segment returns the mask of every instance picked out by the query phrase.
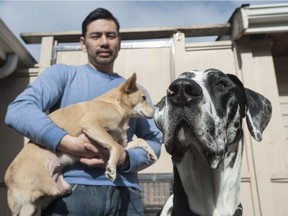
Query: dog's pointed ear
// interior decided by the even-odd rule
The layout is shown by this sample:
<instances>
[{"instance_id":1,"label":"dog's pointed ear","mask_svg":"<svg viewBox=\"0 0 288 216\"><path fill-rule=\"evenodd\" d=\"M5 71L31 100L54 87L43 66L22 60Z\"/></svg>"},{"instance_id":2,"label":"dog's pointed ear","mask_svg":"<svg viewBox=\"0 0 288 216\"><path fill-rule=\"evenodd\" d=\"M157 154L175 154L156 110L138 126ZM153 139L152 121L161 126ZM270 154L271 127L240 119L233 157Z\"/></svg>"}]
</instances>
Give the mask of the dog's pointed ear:
<instances>
[{"instance_id":1,"label":"dog's pointed ear","mask_svg":"<svg viewBox=\"0 0 288 216\"><path fill-rule=\"evenodd\" d=\"M129 79L124 82L126 83L123 83L122 88L123 92L127 94L130 94L138 90L138 88L136 82L137 78L136 73L133 73L133 74Z\"/></svg>"},{"instance_id":2,"label":"dog's pointed ear","mask_svg":"<svg viewBox=\"0 0 288 216\"><path fill-rule=\"evenodd\" d=\"M245 88L246 100L247 98L246 105L246 120L248 127L250 133L255 140L259 142L262 140L262 134L264 130L268 124L271 118L272 112L272 106L270 101L265 97L264 96L249 89Z\"/></svg>"}]
</instances>

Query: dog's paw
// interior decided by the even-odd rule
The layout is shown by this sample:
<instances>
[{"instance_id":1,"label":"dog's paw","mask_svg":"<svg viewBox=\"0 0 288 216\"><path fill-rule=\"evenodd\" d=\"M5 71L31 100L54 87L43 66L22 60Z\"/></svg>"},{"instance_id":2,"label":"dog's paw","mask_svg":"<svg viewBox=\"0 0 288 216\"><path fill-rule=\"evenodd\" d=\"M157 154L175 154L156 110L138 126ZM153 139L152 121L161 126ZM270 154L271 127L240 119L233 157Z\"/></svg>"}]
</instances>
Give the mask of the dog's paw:
<instances>
[{"instance_id":1,"label":"dog's paw","mask_svg":"<svg viewBox=\"0 0 288 216\"><path fill-rule=\"evenodd\" d=\"M67 183L64 179L63 175L61 175L57 178L56 183L57 185L57 189L59 190L59 195L62 196L68 195L71 194L72 190L72 189L71 185Z\"/></svg>"},{"instance_id":2,"label":"dog's paw","mask_svg":"<svg viewBox=\"0 0 288 216\"><path fill-rule=\"evenodd\" d=\"M72 187L69 185L70 186L60 191L60 196L64 196L68 195L72 193Z\"/></svg>"},{"instance_id":3,"label":"dog's paw","mask_svg":"<svg viewBox=\"0 0 288 216\"><path fill-rule=\"evenodd\" d=\"M157 157L152 150L152 153L151 151L147 151L147 156L149 160L153 162L157 161L158 158Z\"/></svg>"},{"instance_id":4,"label":"dog's paw","mask_svg":"<svg viewBox=\"0 0 288 216\"><path fill-rule=\"evenodd\" d=\"M158 158L157 157L154 152L149 146L146 146L142 148L146 151L146 154L148 158L148 160L153 162L157 161Z\"/></svg>"},{"instance_id":5,"label":"dog's paw","mask_svg":"<svg viewBox=\"0 0 288 216\"><path fill-rule=\"evenodd\" d=\"M110 180L113 182L115 181L116 177L116 168L111 166L107 166L106 169L105 176Z\"/></svg>"}]
</instances>

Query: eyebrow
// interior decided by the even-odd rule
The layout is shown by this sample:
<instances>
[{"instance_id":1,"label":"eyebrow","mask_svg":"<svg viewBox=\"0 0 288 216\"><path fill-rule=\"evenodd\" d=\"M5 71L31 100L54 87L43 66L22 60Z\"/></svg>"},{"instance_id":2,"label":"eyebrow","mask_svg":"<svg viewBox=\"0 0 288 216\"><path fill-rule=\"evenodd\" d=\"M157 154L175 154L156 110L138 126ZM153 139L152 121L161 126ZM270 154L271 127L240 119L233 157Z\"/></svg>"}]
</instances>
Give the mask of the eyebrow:
<instances>
[{"instance_id":1,"label":"eyebrow","mask_svg":"<svg viewBox=\"0 0 288 216\"><path fill-rule=\"evenodd\" d=\"M119 35L118 34L118 32L116 31L94 31L92 32L88 35L97 34L111 34L111 33Z\"/></svg>"}]
</instances>

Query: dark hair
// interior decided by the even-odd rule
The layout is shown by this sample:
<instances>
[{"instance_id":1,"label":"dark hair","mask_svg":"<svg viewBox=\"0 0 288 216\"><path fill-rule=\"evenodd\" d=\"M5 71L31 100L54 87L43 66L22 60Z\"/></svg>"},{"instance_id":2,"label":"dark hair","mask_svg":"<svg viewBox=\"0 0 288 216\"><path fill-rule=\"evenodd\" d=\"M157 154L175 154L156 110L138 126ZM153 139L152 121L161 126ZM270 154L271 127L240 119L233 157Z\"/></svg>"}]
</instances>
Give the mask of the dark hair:
<instances>
[{"instance_id":1,"label":"dark hair","mask_svg":"<svg viewBox=\"0 0 288 216\"><path fill-rule=\"evenodd\" d=\"M90 23L96 20L101 19L111 20L114 21L117 27L117 30L119 34L120 25L117 19L113 16L111 12L103 8L97 8L88 15L82 23L82 36L84 36L86 35L87 27Z\"/></svg>"}]
</instances>

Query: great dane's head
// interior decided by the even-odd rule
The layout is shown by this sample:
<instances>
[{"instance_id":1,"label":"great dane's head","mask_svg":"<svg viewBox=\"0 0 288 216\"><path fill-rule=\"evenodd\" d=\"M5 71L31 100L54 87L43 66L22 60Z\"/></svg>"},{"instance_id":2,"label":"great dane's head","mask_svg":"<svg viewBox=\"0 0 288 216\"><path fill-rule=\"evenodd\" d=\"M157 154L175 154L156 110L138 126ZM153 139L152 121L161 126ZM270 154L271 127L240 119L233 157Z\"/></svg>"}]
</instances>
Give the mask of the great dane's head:
<instances>
[{"instance_id":1,"label":"great dane's head","mask_svg":"<svg viewBox=\"0 0 288 216\"><path fill-rule=\"evenodd\" d=\"M190 144L195 146L203 155L213 170L218 167L222 160L229 146L239 141L242 135L242 118L246 117L247 125L252 136L256 141L261 141L262 137L262 133L270 120L272 108L270 101L263 96L253 91L243 87L242 82L235 76L230 74L226 74L216 69L210 69L203 71L192 71L182 73L169 87L166 94L156 106L154 118L157 126L163 134L163 139L167 152L172 155L172 159L174 163L181 161Z\"/></svg>"}]
</instances>

